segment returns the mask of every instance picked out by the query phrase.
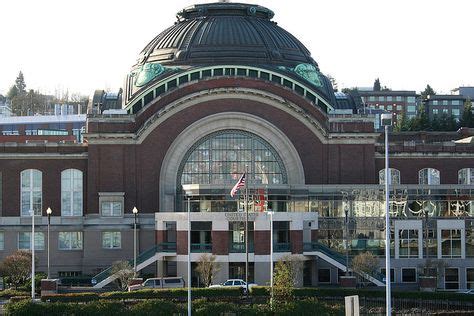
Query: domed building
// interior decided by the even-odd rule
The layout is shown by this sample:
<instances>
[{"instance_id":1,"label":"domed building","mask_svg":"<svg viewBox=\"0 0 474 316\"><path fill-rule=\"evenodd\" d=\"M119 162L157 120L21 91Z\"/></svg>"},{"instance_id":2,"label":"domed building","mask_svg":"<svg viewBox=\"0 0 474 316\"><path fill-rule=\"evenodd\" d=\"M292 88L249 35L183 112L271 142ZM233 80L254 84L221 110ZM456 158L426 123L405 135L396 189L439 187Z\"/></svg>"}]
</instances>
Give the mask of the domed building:
<instances>
[{"instance_id":1,"label":"domed building","mask_svg":"<svg viewBox=\"0 0 474 316\"><path fill-rule=\"evenodd\" d=\"M374 116L351 114L351 106L345 105L343 115L330 82L304 45L274 21L272 10L256 5L233 3L213 3L190 6L177 13L176 23L151 40L141 52L126 78L125 87L115 96L98 91L91 97L84 144L44 144L2 145L0 168L3 179L2 218L3 256L18 248L29 248L32 209L36 212L39 270L46 269L45 239L48 220L45 210L51 206L51 271L53 276L91 276L95 287L103 287L114 280L109 268L113 261L134 259L134 224L138 224L136 267L142 275L152 273L158 276L183 276L187 282L188 229L192 266L196 266L202 254L213 254L220 266L214 282L244 278L247 265L249 282L266 285L270 278L270 262L292 255L305 262L299 285L312 286L340 283L350 259L361 252L370 251L377 255L384 267L384 136L374 131ZM472 145L428 138L415 135L409 140L393 135L390 151L392 281L399 286L417 287L418 266L431 257L449 263L437 285L443 288L464 288L474 284L474 228L470 220L473 214L474 150ZM245 185L232 197L229 192L245 173ZM363 276L376 285L383 285L383 278L376 274ZM201 285L193 268L192 285Z\"/></svg>"}]
</instances>

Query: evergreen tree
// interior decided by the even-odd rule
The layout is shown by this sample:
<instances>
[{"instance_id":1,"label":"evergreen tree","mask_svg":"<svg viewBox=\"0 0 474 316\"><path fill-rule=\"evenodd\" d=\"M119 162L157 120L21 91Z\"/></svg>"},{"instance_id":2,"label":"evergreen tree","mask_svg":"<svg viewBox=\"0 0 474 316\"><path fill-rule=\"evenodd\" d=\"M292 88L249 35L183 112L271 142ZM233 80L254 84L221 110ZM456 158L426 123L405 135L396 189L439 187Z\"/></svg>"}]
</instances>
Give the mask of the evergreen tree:
<instances>
[{"instance_id":1,"label":"evergreen tree","mask_svg":"<svg viewBox=\"0 0 474 316\"><path fill-rule=\"evenodd\" d=\"M410 122L407 117L405 112L404 111L400 117L399 116L395 127L395 131L401 132L402 131L409 131L410 129Z\"/></svg>"},{"instance_id":2,"label":"evergreen tree","mask_svg":"<svg viewBox=\"0 0 474 316\"><path fill-rule=\"evenodd\" d=\"M460 122L460 127L474 127L474 116L472 110L472 102L469 98L465 101L464 106L464 108L462 116Z\"/></svg>"},{"instance_id":3,"label":"evergreen tree","mask_svg":"<svg viewBox=\"0 0 474 316\"><path fill-rule=\"evenodd\" d=\"M413 130L415 131L419 131L428 130L430 127L430 122L428 114L425 109L424 106L420 106L418 114L413 125Z\"/></svg>"},{"instance_id":4,"label":"evergreen tree","mask_svg":"<svg viewBox=\"0 0 474 316\"><path fill-rule=\"evenodd\" d=\"M436 131L440 131L441 129L441 121L438 115L434 115L432 121L431 119L430 124L431 130Z\"/></svg>"},{"instance_id":5,"label":"evergreen tree","mask_svg":"<svg viewBox=\"0 0 474 316\"><path fill-rule=\"evenodd\" d=\"M428 95L436 95L436 93L433 89L428 83L424 91L421 92L422 99L426 99Z\"/></svg>"},{"instance_id":6,"label":"evergreen tree","mask_svg":"<svg viewBox=\"0 0 474 316\"><path fill-rule=\"evenodd\" d=\"M381 91L381 86L379 78L376 78L373 86L373 91Z\"/></svg>"},{"instance_id":7,"label":"evergreen tree","mask_svg":"<svg viewBox=\"0 0 474 316\"><path fill-rule=\"evenodd\" d=\"M25 87L26 89L26 84L25 82L23 73L20 71L17 78L16 77L15 84L16 88L18 89L18 93L21 95L25 94L26 92Z\"/></svg>"}]
</instances>

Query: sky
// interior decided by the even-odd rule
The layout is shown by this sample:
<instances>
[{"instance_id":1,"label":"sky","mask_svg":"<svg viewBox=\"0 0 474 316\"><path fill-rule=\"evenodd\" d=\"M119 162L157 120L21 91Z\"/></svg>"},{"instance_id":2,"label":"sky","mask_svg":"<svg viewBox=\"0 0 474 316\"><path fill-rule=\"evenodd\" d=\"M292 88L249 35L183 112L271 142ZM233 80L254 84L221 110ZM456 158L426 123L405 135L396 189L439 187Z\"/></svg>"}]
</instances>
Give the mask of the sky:
<instances>
[{"instance_id":1,"label":"sky","mask_svg":"<svg viewBox=\"0 0 474 316\"><path fill-rule=\"evenodd\" d=\"M275 12L274 21L294 35L311 51L313 57L318 63L322 72L335 78L339 87L372 87L375 78L380 78L381 84L395 90L423 90L428 83L439 93L449 93L452 88L474 85L473 23L474 1L468 0L329 0L325 1L315 0L266 0L254 1L240 0L246 3L254 3L268 7ZM89 95L96 89L116 90L123 85L124 79L143 47L158 34L176 21L175 13L191 4L214 1L167 0L135 0L131 1L113 0L2 0L0 4L0 94L6 94L21 69L24 74L27 88L51 94L63 90Z\"/></svg>"}]
</instances>

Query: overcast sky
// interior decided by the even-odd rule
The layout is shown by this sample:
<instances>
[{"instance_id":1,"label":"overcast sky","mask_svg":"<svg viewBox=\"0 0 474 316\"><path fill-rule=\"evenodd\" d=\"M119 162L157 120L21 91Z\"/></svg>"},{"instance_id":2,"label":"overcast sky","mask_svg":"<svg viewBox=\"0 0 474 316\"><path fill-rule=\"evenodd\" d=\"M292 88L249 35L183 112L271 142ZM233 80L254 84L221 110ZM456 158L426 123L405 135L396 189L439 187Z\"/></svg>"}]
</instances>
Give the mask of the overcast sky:
<instances>
[{"instance_id":1,"label":"overcast sky","mask_svg":"<svg viewBox=\"0 0 474 316\"><path fill-rule=\"evenodd\" d=\"M269 7L275 12L274 21L300 39L318 63L322 72L333 76L341 87L372 86L374 79L379 76L382 84L394 89L407 89L420 91L429 83L436 91L447 93L457 86L474 85L474 52L473 48L474 12L474 1L468 0L329 0L325 1L307 0L269 0L251 1L241 0ZM89 95L96 89L117 89L122 86L125 75L133 64L140 51L152 38L176 21L175 13L184 7L199 2L186 0L135 0L131 1L93 0L3 0L0 4L0 93L5 94L13 83L19 71L23 71L28 89L38 89L46 93L53 93L57 89L67 89Z\"/></svg>"}]
</instances>

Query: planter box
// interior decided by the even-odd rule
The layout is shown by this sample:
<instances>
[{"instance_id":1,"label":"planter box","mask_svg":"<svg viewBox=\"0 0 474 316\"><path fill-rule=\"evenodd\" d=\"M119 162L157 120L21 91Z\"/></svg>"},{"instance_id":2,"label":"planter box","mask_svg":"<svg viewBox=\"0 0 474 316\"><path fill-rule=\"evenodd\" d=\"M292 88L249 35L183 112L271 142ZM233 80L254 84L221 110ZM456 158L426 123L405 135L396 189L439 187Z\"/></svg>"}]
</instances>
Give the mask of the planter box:
<instances>
[{"instance_id":1,"label":"planter box","mask_svg":"<svg viewBox=\"0 0 474 316\"><path fill-rule=\"evenodd\" d=\"M57 294L58 292L58 279L42 279L41 282L41 296L46 295Z\"/></svg>"},{"instance_id":2,"label":"planter box","mask_svg":"<svg viewBox=\"0 0 474 316\"><path fill-rule=\"evenodd\" d=\"M357 280L355 276L341 276L340 279L340 286L346 288L356 288L357 282Z\"/></svg>"},{"instance_id":3,"label":"planter box","mask_svg":"<svg viewBox=\"0 0 474 316\"><path fill-rule=\"evenodd\" d=\"M437 277L429 276L420 276L419 279L419 285L420 291L430 292L434 292L436 290L437 286Z\"/></svg>"}]
</instances>

